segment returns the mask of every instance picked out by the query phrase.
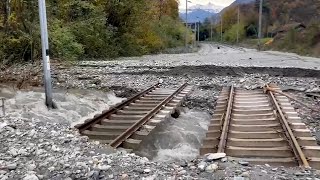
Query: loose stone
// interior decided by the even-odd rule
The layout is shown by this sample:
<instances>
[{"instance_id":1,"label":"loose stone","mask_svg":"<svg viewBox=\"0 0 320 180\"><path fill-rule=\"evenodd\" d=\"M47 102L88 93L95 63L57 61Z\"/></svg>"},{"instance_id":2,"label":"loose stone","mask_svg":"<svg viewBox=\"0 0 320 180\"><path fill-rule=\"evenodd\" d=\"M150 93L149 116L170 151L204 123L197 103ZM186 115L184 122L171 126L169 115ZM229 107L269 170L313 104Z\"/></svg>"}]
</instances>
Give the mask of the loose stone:
<instances>
[{"instance_id":1,"label":"loose stone","mask_svg":"<svg viewBox=\"0 0 320 180\"><path fill-rule=\"evenodd\" d=\"M216 164L212 164L206 167L206 172L214 172L218 169L218 165Z\"/></svg>"},{"instance_id":2,"label":"loose stone","mask_svg":"<svg viewBox=\"0 0 320 180\"><path fill-rule=\"evenodd\" d=\"M208 155L207 153L206 160L207 161L211 161L223 158L227 155L224 153L209 153Z\"/></svg>"},{"instance_id":3,"label":"loose stone","mask_svg":"<svg viewBox=\"0 0 320 180\"><path fill-rule=\"evenodd\" d=\"M25 180L39 180L39 178L34 174L29 174L31 175L27 175L22 179Z\"/></svg>"},{"instance_id":4,"label":"loose stone","mask_svg":"<svg viewBox=\"0 0 320 180\"><path fill-rule=\"evenodd\" d=\"M240 159L239 164L240 164L244 166L248 166L249 164L249 162L241 160Z\"/></svg>"},{"instance_id":5,"label":"loose stone","mask_svg":"<svg viewBox=\"0 0 320 180\"><path fill-rule=\"evenodd\" d=\"M249 175L250 177L249 172L244 172L240 175L243 177L249 177Z\"/></svg>"}]
</instances>

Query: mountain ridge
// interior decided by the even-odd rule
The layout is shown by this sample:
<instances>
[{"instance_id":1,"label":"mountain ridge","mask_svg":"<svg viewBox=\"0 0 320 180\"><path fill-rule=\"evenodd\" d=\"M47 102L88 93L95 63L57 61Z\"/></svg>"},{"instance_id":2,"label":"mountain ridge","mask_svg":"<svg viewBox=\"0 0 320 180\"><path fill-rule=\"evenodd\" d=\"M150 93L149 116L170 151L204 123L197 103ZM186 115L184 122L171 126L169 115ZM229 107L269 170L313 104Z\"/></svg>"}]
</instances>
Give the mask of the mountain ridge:
<instances>
[{"instance_id":1,"label":"mountain ridge","mask_svg":"<svg viewBox=\"0 0 320 180\"><path fill-rule=\"evenodd\" d=\"M188 10L188 22L196 22L200 21L202 22L207 18L213 16L214 16L220 12L224 7L220 6L214 4L209 2L209 3L204 5L200 4L196 4L189 7ZM185 9L180 9L179 12L180 17L184 22L185 20L185 15L186 17Z\"/></svg>"}]
</instances>

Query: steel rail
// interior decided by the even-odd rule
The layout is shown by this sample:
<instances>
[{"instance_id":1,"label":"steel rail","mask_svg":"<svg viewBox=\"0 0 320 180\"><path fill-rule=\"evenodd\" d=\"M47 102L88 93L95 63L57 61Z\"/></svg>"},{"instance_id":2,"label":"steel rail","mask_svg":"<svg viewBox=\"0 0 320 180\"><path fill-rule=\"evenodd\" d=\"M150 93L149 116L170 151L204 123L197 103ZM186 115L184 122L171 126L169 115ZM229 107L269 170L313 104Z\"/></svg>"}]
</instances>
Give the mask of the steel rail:
<instances>
[{"instance_id":1,"label":"steel rail","mask_svg":"<svg viewBox=\"0 0 320 180\"><path fill-rule=\"evenodd\" d=\"M310 168L310 166L306 157L301 148L301 147L298 142L293 133L285 116L282 111L278 102L277 99L276 99L273 91L267 90L270 88L269 85L266 85L267 91L270 96L272 101L276 108L277 112L280 117L280 123L281 123L283 128L286 133L287 137L290 140L288 141L292 149L299 164L299 166L303 166L306 168Z\"/></svg>"},{"instance_id":2,"label":"steel rail","mask_svg":"<svg viewBox=\"0 0 320 180\"><path fill-rule=\"evenodd\" d=\"M80 133L92 127L93 125L98 124L104 119L108 118L111 115L122 109L126 106L138 99L144 95L159 87L160 83L158 83L154 85L143 91L139 93L127 100L112 108L96 117L95 117L89 121L85 122L83 124L76 126L77 130L78 128Z\"/></svg>"},{"instance_id":3,"label":"steel rail","mask_svg":"<svg viewBox=\"0 0 320 180\"><path fill-rule=\"evenodd\" d=\"M269 87L266 87L266 90L281 94L281 95L285 96L290 99L298 103L299 103L307 108L311 109L311 110L316 112L320 112L320 110L314 108L295 98L291 96L290 95L280 91L274 89Z\"/></svg>"},{"instance_id":4,"label":"steel rail","mask_svg":"<svg viewBox=\"0 0 320 180\"><path fill-rule=\"evenodd\" d=\"M232 109L234 94L234 88L233 84L230 88L230 94L229 94L227 110L225 114L222 130L219 143L217 152L219 153L223 153L225 152L226 144L228 136L229 127L230 123L230 118Z\"/></svg>"},{"instance_id":5,"label":"steel rail","mask_svg":"<svg viewBox=\"0 0 320 180\"><path fill-rule=\"evenodd\" d=\"M166 105L178 94L187 86L187 83L184 83L183 85L179 87L176 91L165 99L160 103L146 115L135 123L124 132L111 142L109 145L115 148L116 148L119 146L143 125L155 115Z\"/></svg>"}]
</instances>

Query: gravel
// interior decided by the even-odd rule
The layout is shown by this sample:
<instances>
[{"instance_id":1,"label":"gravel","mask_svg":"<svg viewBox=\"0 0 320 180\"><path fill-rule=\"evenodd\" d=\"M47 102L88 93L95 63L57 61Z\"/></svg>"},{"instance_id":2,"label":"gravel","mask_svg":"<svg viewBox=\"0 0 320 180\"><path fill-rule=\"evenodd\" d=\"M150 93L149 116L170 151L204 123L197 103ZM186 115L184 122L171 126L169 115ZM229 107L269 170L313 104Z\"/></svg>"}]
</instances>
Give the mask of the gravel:
<instances>
[{"instance_id":1,"label":"gravel","mask_svg":"<svg viewBox=\"0 0 320 180\"><path fill-rule=\"evenodd\" d=\"M319 59L274 52L259 52L248 49L224 47L217 49L217 45L204 44L202 48L198 53L182 54L164 54L131 58L124 58L114 61L87 61L79 63L71 68L60 64L53 64L53 86L58 89L67 89L74 88L79 89L112 90L120 97L129 97L141 90L163 80L163 86L173 88L186 81L194 86L194 90L187 98L185 105L190 108L199 108L204 111L212 112L217 98L222 87L233 84L237 87L247 89L255 89L261 87L266 83L273 82L284 88L287 92L308 104L319 108L319 99L304 96L306 92L319 92L320 81L318 68L320 64ZM236 180L259 179L263 180L274 179L320 179L320 171L310 169L275 167L264 165L255 165L242 161L234 161L228 157L216 160L212 158L207 162L206 157L180 162L165 162L151 161L146 158L120 151L116 152L111 148L82 136L67 123L45 121L41 121L41 116L31 116L26 118L9 115L0 119L0 180L13 179L35 180L40 179L63 179L67 180L76 179L229 179ZM41 74L34 73L30 81L18 84L26 75L22 73L29 69L42 69L31 66L24 66L12 68L0 73L3 82L15 82L18 88L30 86L41 86ZM302 118L312 130L315 136L319 136L320 115L294 102L295 107ZM8 75L12 78L3 79ZM25 108L22 101L21 108Z\"/></svg>"}]
</instances>

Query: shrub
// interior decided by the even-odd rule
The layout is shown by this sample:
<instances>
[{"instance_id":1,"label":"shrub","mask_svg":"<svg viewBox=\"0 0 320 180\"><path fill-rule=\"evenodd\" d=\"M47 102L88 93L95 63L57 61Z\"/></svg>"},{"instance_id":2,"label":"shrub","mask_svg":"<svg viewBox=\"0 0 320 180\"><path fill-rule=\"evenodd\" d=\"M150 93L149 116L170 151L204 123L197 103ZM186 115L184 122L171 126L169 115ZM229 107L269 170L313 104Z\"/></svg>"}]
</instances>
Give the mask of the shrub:
<instances>
[{"instance_id":1,"label":"shrub","mask_svg":"<svg viewBox=\"0 0 320 180\"><path fill-rule=\"evenodd\" d=\"M19 61L26 61L31 59L30 55L31 53L31 39L30 35L26 34L22 32L15 32L10 34L6 34L2 32L0 32L0 45L1 43L0 50L0 56L2 63L6 64L10 64Z\"/></svg>"},{"instance_id":2,"label":"shrub","mask_svg":"<svg viewBox=\"0 0 320 180\"><path fill-rule=\"evenodd\" d=\"M245 29L244 25L240 23L238 26L237 24L232 26L231 29L230 29L224 34L224 38L226 42L227 41L234 43L237 41L237 32L239 28L239 41L243 39L244 39L245 35Z\"/></svg>"},{"instance_id":3,"label":"shrub","mask_svg":"<svg viewBox=\"0 0 320 180\"><path fill-rule=\"evenodd\" d=\"M75 60L79 58L84 52L82 44L78 43L75 36L72 32L68 27L62 25L62 24L59 20L55 20L51 22L50 31L50 45L52 45L51 49L54 56L54 57L61 58L65 60Z\"/></svg>"}]
</instances>

